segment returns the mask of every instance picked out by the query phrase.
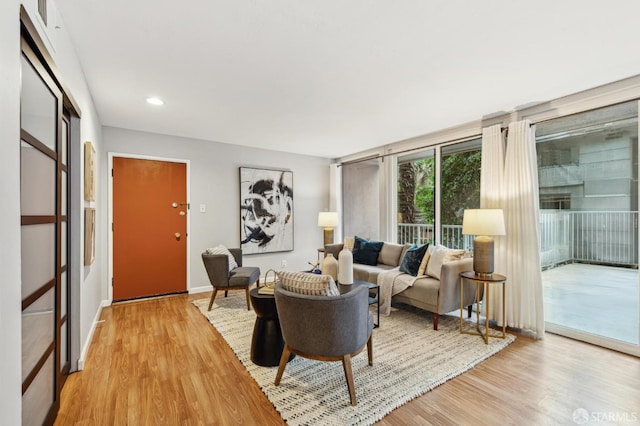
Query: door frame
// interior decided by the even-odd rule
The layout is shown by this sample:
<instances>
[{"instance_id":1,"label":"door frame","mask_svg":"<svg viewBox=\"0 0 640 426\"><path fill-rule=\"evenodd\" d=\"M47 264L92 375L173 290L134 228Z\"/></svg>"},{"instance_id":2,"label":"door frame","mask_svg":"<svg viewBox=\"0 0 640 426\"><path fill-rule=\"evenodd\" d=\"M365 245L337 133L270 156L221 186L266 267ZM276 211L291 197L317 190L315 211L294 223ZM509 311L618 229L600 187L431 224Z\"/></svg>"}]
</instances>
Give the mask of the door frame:
<instances>
[{"instance_id":1,"label":"door frame","mask_svg":"<svg viewBox=\"0 0 640 426\"><path fill-rule=\"evenodd\" d=\"M108 166L107 170L108 176L108 214L106 226L108 230L108 278L107 282L108 292L108 302L110 305L113 301L113 229L109 226L113 221L113 178L111 171L113 168L113 161L114 157L149 160L166 162L181 163L186 164L186 191L187 197L186 202L190 203L190 160L164 157L123 153L113 152L108 152ZM186 291L190 292L191 287L190 280L190 254L191 250L190 237L190 219L191 215L190 211L187 215L186 231L187 233L186 256Z\"/></svg>"}]
</instances>

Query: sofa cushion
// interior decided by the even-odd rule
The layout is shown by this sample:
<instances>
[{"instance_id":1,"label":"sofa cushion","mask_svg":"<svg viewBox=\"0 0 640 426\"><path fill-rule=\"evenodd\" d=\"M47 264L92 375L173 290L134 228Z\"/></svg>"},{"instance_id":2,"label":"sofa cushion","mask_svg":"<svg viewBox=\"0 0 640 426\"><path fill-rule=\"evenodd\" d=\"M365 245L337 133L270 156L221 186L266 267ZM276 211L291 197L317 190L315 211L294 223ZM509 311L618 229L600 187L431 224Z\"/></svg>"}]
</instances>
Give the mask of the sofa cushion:
<instances>
[{"instance_id":1,"label":"sofa cushion","mask_svg":"<svg viewBox=\"0 0 640 426\"><path fill-rule=\"evenodd\" d=\"M421 246L414 246L407 250L403 258L399 268L400 271L408 274L413 276L417 276L422 260L428 249L429 245L428 243Z\"/></svg>"},{"instance_id":2,"label":"sofa cushion","mask_svg":"<svg viewBox=\"0 0 640 426\"><path fill-rule=\"evenodd\" d=\"M380 273L393 268L393 267L389 265L379 264L375 266L369 265L358 264L354 263L353 268L354 275L354 279L360 280L372 283L377 283L377 278Z\"/></svg>"},{"instance_id":3,"label":"sofa cushion","mask_svg":"<svg viewBox=\"0 0 640 426\"><path fill-rule=\"evenodd\" d=\"M423 275L427 275L427 268L428 262L433 251L435 247L435 245L429 245L428 249L423 257L423 258L418 271L418 275L422 276Z\"/></svg>"},{"instance_id":4,"label":"sofa cushion","mask_svg":"<svg viewBox=\"0 0 640 426\"><path fill-rule=\"evenodd\" d=\"M441 282L435 278L427 277L416 279L413 285L394 297L401 300L406 298L412 301L418 301L417 305L421 306L425 309L428 309L435 313L438 309L438 300ZM459 292L457 292L458 296L459 299Z\"/></svg>"},{"instance_id":5,"label":"sofa cushion","mask_svg":"<svg viewBox=\"0 0 640 426\"><path fill-rule=\"evenodd\" d=\"M465 250L451 249L439 245L436 246L432 252L427 265L427 275L435 278L440 279L441 269L443 264L452 261L462 259L466 253Z\"/></svg>"},{"instance_id":6,"label":"sofa cushion","mask_svg":"<svg viewBox=\"0 0 640 426\"><path fill-rule=\"evenodd\" d=\"M355 242L355 238L353 237L346 237L344 240L344 248L348 249L349 251L353 251L354 246Z\"/></svg>"},{"instance_id":7,"label":"sofa cushion","mask_svg":"<svg viewBox=\"0 0 640 426\"><path fill-rule=\"evenodd\" d=\"M277 274L282 286L287 290L296 293L308 295L316 295L337 296L340 294L336 284L332 277L328 275L320 275L303 272L294 272L278 271Z\"/></svg>"},{"instance_id":8,"label":"sofa cushion","mask_svg":"<svg viewBox=\"0 0 640 426\"><path fill-rule=\"evenodd\" d=\"M362 264L375 266L378 262L378 256L385 242L376 242L368 241L357 236L356 235L355 242L353 252L353 259L354 263L358 263Z\"/></svg>"},{"instance_id":9,"label":"sofa cushion","mask_svg":"<svg viewBox=\"0 0 640 426\"><path fill-rule=\"evenodd\" d=\"M401 256L403 252L404 246L399 244L384 242L379 254L378 259L378 263L388 265L394 267L400 265Z\"/></svg>"}]
</instances>

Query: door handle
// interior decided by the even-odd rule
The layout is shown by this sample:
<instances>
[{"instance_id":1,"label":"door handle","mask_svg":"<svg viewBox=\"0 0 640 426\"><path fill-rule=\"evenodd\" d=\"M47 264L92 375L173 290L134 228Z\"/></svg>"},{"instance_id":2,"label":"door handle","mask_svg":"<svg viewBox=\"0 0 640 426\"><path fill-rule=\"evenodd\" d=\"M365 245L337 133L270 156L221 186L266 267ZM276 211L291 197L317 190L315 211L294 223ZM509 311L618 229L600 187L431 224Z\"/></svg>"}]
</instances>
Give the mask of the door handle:
<instances>
[{"instance_id":1,"label":"door handle","mask_svg":"<svg viewBox=\"0 0 640 426\"><path fill-rule=\"evenodd\" d=\"M181 203L173 202L171 206L174 208L177 208L179 206L187 206L187 209L190 209L190 203L186 202L185 203Z\"/></svg>"},{"instance_id":2,"label":"door handle","mask_svg":"<svg viewBox=\"0 0 640 426\"><path fill-rule=\"evenodd\" d=\"M175 233L175 237L176 239L180 239L181 235L180 233Z\"/></svg>"}]
</instances>

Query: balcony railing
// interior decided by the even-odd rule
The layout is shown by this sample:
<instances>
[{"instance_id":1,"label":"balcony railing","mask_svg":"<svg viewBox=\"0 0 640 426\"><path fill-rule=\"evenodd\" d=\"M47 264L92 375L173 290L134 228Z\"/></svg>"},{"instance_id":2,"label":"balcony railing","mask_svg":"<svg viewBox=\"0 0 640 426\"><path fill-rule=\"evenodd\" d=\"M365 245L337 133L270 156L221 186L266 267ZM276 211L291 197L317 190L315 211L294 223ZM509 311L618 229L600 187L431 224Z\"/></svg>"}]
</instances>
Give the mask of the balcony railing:
<instances>
[{"instance_id":1,"label":"balcony railing","mask_svg":"<svg viewBox=\"0 0 640 426\"><path fill-rule=\"evenodd\" d=\"M544 269L559 264L576 262L633 267L638 267L638 212L569 211L555 210L541 210L540 215L540 231L541 265ZM398 224L398 242L416 244L433 243L434 229L432 224ZM462 225L443 225L441 243L447 247L472 250L473 236L462 235Z\"/></svg>"},{"instance_id":2,"label":"balcony railing","mask_svg":"<svg viewBox=\"0 0 640 426\"><path fill-rule=\"evenodd\" d=\"M548 267L558 264L572 262L590 263L623 266L638 267L638 212L602 211L579 211L541 210L540 215L540 229L541 263L542 267Z\"/></svg>"},{"instance_id":3,"label":"balcony railing","mask_svg":"<svg viewBox=\"0 0 640 426\"><path fill-rule=\"evenodd\" d=\"M403 223L398 225L398 241L401 245L406 243L419 245L426 243L433 243L434 233L434 228L432 224L409 224ZM473 236L462 235L462 225L443 225L441 243L450 248L455 248L471 250L473 242Z\"/></svg>"}]
</instances>

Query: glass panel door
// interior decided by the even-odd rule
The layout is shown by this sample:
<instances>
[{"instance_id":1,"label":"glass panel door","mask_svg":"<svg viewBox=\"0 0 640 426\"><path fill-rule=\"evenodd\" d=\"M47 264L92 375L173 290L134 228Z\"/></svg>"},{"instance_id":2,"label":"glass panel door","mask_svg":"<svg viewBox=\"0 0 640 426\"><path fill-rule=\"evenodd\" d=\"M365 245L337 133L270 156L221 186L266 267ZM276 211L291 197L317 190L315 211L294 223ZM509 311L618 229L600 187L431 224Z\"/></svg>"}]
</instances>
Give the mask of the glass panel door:
<instances>
[{"instance_id":1,"label":"glass panel door","mask_svg":"<svg viewBox=\"0 0 640 426\"><path fill-rule=\"evenodd\" d=\"M63 168L60 155L62 106L62 94L32 50L23 41L21 103L21 133L20 150L21 236L22 292L22 417L24 425L52 424L58 409L61 384L59 363L60 345L60 304L61 262L67 258L61 255L63 214L61 185L68 182L62 175Z\"/></svg>"},{"instance_id":2,"label":"glass panel door","mask_svg":"<svg viewBox=\"0 0 640 426\"><path fill-rule=\"evenodd\" d=\"M638 104L634 101L549 121L538 125L536 131L540 205L541 257L545 304L545 316L548 330L620 350L637 346L639 342L638 317L639 313L638 266Z\"/></svg>"}]
</instances>

